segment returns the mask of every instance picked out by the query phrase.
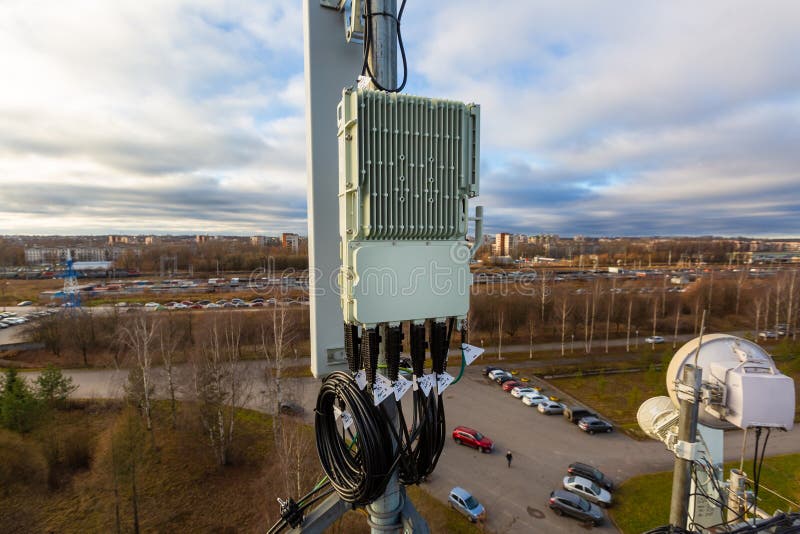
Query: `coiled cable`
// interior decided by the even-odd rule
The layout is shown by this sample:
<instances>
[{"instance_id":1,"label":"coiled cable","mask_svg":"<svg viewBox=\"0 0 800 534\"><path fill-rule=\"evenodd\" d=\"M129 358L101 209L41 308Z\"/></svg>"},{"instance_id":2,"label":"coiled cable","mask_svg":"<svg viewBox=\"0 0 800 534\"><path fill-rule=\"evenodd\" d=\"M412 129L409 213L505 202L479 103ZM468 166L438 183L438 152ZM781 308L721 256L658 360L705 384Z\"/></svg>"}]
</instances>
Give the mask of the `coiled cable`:
<instances>
[{"instance_id":1,"label":"coiled cable","mask_svg":"<svg viewBox=\"0 0 800 534\"><path fill-rule=\"evenodd\" d=\"M392 440L386 419L374 405L371 398L359 388L352 376L338 370L328 376L321 386L315 411L315 428L317 449L321 464L331 484L345 501L357 505L367 505L383 493L396 461L396 455L391 446ZM333 407L352 414L352 425L347 429L338 420Z\"/></svg>"}]
</instances>

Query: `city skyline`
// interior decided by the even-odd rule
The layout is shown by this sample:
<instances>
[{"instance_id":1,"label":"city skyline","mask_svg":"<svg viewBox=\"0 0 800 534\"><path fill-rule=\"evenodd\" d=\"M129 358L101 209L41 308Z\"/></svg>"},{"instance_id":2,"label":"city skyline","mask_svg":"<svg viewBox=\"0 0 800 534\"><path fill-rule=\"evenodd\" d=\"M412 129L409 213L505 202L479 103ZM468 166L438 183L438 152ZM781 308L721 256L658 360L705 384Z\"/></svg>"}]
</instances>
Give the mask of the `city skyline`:
<instances>
[{"instance_id":1,"label":"city skyline","mask_svg":"<svg viewBox=\"0 0 800 534\"><path fill-rule=\"evenodd\" d=\"M740 236L774 238L800 236L800 96L800 67L788 59L800 52L800 35L794 30L800 7L792 2L772 2L768 8L748 3L601 4L518 2L473 2L466 17L464 3L447 0L431 5L410 1L402 24L410 68L407 92L476 102L482 105L481 204L486 205L486 233L509 231L595 236ZM24 1L0 5L0 68L9 75L0 89L0 234L198 234L276 235L286 231L306 234L305 122L301 16L299 4L179 2L169 4L87 2L81 8L54 2L32 9Z\"/></svg>"}]
</instances>

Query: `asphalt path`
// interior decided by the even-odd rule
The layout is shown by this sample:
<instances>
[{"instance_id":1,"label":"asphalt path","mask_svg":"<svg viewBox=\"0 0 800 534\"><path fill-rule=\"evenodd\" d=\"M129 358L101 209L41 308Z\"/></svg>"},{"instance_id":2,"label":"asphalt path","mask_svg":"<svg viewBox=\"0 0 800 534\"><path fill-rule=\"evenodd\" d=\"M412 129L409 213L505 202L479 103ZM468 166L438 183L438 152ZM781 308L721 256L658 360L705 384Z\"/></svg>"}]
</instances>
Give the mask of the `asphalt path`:
<instances>
[{"instance_id":1,"label":"asphalt path","mask_svg":"<svg viewBox=\"0 0 800 534\"><path fill-rule=\"evenodd\" d=\"M457 425L472 426L495 440L495 452L483 454L448 440L436 470L424 485L431 494L445 503L450 489L458 485L468 489L488 509L487 530L494 532L582 532L588 529L616 533L616 528L608 522L600 527L587 527L570 518L556 516L546 505L550 491L560 486L569 462L581 461L596 465L618 483L634 475L671 470L674 456L657 441L635 441L618 432L592 436L585 434L561 416L546 416L525 405L482 376L479 366L469 368L459 383L451 386L444 393L448 434ZM75 398L119 398L123 396L127 370L65 370L78 387ZM265 361L248 361L240 363L240 370L245 378L248 408L265 412L270 412L264 375ZM311 377L285 380L286 397L305 406L304 419L311 424L319 382ZM800 452L800 427L788 433L773 433L769 443L768 455ZM742 442L742 432L727 432L725 443L725 461L739 459ZM157 397L166 397L165 374L158 368L154 370ZM180 383L191 384L192 367L183 365L176 369ZM179 389L179 398L193 398L192 388L185 386ZM506 467L505 453L509 449L514 457L511 468ZM753 437L751 432L746 449L751 457ZM406 414L410 413L410 393L404 401ZM545 384L546 389L566 398L562 393ZM24 373L32 380L37 373Z\"/></svg>"}]
</instances>

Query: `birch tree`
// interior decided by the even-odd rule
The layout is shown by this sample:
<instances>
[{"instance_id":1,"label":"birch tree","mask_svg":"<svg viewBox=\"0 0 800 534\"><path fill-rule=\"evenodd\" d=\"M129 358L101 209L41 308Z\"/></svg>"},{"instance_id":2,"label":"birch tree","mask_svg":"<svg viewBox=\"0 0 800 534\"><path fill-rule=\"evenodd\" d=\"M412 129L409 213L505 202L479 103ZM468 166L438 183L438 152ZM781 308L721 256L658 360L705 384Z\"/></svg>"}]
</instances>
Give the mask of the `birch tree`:
<instances>
[{"instance_id":1,"label":"birch tree","mask_svg":"<svg viewBox=\"0 0 800 534\"><path fill-rule=\"evenodd\" d=\"M149 317L144 313L140 312L120 328L119 338L121 343L133 357L135 366L129 374L127 388L129 396L136 400L144 416L147 430L152 432L152 419L151 415L154 386L152 376L152 367L156 332L158 328L158 321Z\"/></svg>"},{"instance_id":2,"label":"birch tree","mask_svg":"<svg viewBox=\"0 0 800 534\"><path fill-rule=\"evenodd\" d=\"M220 319L215 317L209 330L207 339L201 344L200 361L195 363L195 389L200 405L200 418L213 454L219 465L226 465L230 463L230 452L234 437L237 411L244 406L249 398L249 391L240 365L241 353L240 349L241 327L231 313L222 319L223 325L219 324Z\"/></svg>"}]
</instances>

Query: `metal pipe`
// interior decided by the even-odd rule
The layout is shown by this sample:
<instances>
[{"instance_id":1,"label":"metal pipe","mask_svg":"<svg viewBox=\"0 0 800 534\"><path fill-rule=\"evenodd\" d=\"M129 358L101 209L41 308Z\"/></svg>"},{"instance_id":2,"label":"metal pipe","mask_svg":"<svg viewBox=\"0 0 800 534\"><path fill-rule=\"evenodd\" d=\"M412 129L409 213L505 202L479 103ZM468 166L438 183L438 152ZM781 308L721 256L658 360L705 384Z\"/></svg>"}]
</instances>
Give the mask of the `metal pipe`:
<instances>
[{"instance_id":1,"label":"metal pipe","mask_svg":"<svg viewBox=\"0 0 800 534\"><path fill-rule=\"evenodd\" d=\"M366 0L370 5L370 10L373 15L368 22L370 26L371 38L368 62L370 70L381 86L388 89L397 87L397 25L396 21L397 7L397 0Z\"/></svg>"},{"instance_id":2,"label":"metal pipe","mask_svg":"<svg viewBox=\"0 0 800 534\"><path fill-rule=\"evenodd\" d=\"M699 393L702 379L702 369L689 364L684 366L682 384L693 388L692 397L681 396L678 429L678 441L692 444L696 442L697 434L698 410ZM688 521L692 460L676 457L674 466L670 514L670 525L685 529Z\"/></svg>"},{"instance_id":3,"label":"metal pipe","mask_svg":"<svg viewBox=\"0 0 800 534\"><path fill-rule=\"evenodd\" d=\"M373 15L367 22L370 32L370 45L368 63L371 72L383 88L393 88L397 86L397 0L366 0L370 5L370 11ZM369 521L372 534L380 534L390 532L399 532L402 528L401 518L402 502L397 472L395 469L382 496L368 505ZM396 429L399 429L399 418L395 404L390 400L383 404ZM382 358L386 358L387 343L382 343ZM395 448L399 445L393 441L391 447Z\"/></svg>"}]
</instances>

